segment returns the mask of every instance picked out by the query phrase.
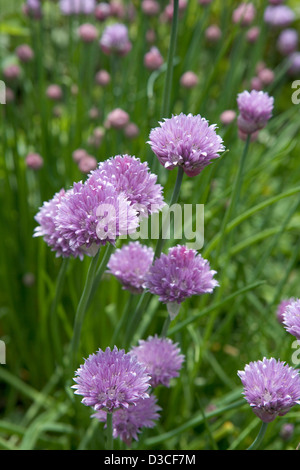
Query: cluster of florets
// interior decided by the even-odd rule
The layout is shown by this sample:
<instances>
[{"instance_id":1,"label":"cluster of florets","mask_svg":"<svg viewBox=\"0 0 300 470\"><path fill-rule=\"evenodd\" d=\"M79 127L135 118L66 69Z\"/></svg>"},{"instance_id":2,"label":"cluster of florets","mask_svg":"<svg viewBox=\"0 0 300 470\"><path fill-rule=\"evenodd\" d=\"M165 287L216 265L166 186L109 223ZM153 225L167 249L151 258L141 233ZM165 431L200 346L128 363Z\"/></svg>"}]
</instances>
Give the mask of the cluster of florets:
<instances>
[{"instance_id":1,"label":"cluster of florets","mask_svg":"<svg viewBox=\"0 0 300 470\"><path fill-rule=\"evenodd\" d=\"M105 162L100 163L98 168L90 174L86 181L75 183L67 192L63 189L49 201L44 203L35 218L39 225L35 230L34 236L42 236L48 245L55 251L57 256L67 257L72 256L82 258L84 254L94 255L100 246L109 243L114 244L119 236L133 234L139 225L141 215L145 217L160 210L164 204L162 193L162 187L156 183L157 177L150 172L147 163L142 163L138 158L127 155L112 158Z\"/></svg>"},{"instance_id":2,"label":"cluster of florets","mask_svg":"<svg viewBox=\"0 0 300 470\"><path fill-rule=\"evenodd\" d=\"M95 412L92 416L103 422L106 422L108 413L113 413L113 437L120 437L127 445L131 445L132 439L138 440L138 435L144 427L152 428L159 417L160 408L157 404L157 399L150 389L162 385L169 386L170 380L178 376L184 357L180 352L178 345L173 343L170 339L162 338L156 336L140 342L139 346L135 347L128 353L122 350L106 348L103 352L100 348L95 354L91 354L77 370L73 381L77 383L71 387L75 389L75 394L83 396L82 403L92 408Z\"/></svg>"}]
</instances>

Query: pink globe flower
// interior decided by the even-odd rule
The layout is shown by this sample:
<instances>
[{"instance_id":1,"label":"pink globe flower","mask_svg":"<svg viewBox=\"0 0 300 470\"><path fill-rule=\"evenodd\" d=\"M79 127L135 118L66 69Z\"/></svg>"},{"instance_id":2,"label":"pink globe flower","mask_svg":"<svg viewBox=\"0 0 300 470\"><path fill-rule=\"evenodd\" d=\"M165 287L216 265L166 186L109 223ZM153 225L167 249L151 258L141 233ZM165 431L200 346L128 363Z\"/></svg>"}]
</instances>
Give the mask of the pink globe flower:
<instances>
[{"instance_id":1,"label":"pink globe flower","mask_svg":"<svg viewBox=\"0 0 300 470\"><path fill-rule=\"evenodd\" d=\"M129 122L129 114L125 111L120 108L116 108L108 114L106 121L106 127L111 127L115 129L122 129L126 127L126 126Z\"/></svg>"},{"instance_id":2,"label":"pink globe flower","mask_svg":"<svg viewBox=\"0 0 300 470\"><path fill-rule=\"evenodd\" d=\"M42 157L39 154L35 153L29 153L26 157L25 161L27 167L34 170L38 170L43 167L44 162Z\"/></svg>"},{"instance_id":3,"label":"pink globe flower","mask_svg":"<svg viewBox=\"0 0 300 470\"><path fill-rule=\"evenodd\" d=\"M182 86L185 88L190 89L196 87L198 83L199 82L198 77L195 73L191 71L187 71L181 76L180 81L181 86Z\"/></svg>"},{"instance_id":4,"label":"pink globe flower","mask_svg":"<svg viewBox=\"0 0 300 470\"><path fill-rule=\"evenodd\" d=\"M248 26L254 21L256 14L256 10L253 4L254 3L242 3L234 10L232 18L233 22L242 26Z\"/></svg>"},{"instance_id":5,"label":"pink globe flower","mask_svg":"<svg viewBox=\"0 0 300 470\"><path fill-rule=\"evenodd\" d=\"M146 68L152 71L160 68L164 62L164 60L157 47L152 47L149 52L146 53L144 57L144 64Z\"/></svg>"},{"instance_id":6,"label":"pink globe flower","mask_svg":"<svg viewBox=\"0 0 300 470\"><path fill-rule=\"evenodd\" d=\"M128 29L126 25L119 23L115 23L106 27L104 31L100 40L100 46L102 50L105 54L109 55L114 53L118 55L123 56L129 53L132 47L131 43L128 36Z\"/></svg>"},{"instance_id":7,"label":"pink globe flower","mask_svg":"<svg viewBox=\"0 0 300 470\"><path fill-rule=\"evenodd\" d=\"M267 124L272 115L274 103L274 98L269 96L268 93L260 91L252 90L251 92L245 91L239 94L237 101L240 113L238 117L238 127L243 133L252 134L259 130L264 128Z\"/></svg>"},{"instance_id":8,"label":"pink globe flower","mask_svg":"<svg viewBox=\"0 0 300 470\"><path fill-rule=\"evenodd\" d=\"M50 99L54 101L58 101L61 100L63 95L62 90L60 86L55 84L51 84L53 85L49 85L46 91L46 96Z\"/></svg>"},{"instance_id":9,"label":"pink globe flower","mask_svg":"<svg viewBox=\"0 0 300 470\"><path fill-rule=\"evenodd\" d=\"M18 46L16 50L16 54L20 60L20 61L25 63L29 62L33 59L34 55L34 53L32 49L29 45L25 44L21 44L23 45Z\"/></svg>"},{"instance_id":10,"label":"pink globe flower","mask_svg":"<svg viewBox=\"0 0 300 470\"><path fill-rule=\"evenodd\" d=\"M88 43L94 42L97 38L98 34L97 28L93 25L89 23L84 23L86 24L82 24L78 29L78 35L83 42Z\"/></svg>"}]
</instances>

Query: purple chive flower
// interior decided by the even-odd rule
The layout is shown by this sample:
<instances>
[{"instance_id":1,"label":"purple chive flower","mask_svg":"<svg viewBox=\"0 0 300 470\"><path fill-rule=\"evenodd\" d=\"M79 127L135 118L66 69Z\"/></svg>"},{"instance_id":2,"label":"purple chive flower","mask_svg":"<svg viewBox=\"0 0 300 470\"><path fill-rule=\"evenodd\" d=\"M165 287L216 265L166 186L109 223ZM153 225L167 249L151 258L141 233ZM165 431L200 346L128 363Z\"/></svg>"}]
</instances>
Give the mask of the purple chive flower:
<instances>
[{"instance_id":1,"label":"purple chive flower","mask_svg":"<svg viewBox=\"0 0 300 470\"><path fill-rule=\"evenodd\" d=\"M268 24L273 27L288 27L295 19L295 13L288 6L284 5L270 5L265 9L264 16L264 21Z\"/></svg>"},{"instance_id":2,"label":"purple chive flower","mask_svg":"<svg viewBox=\"0 0 300 470\"><path fill-rule=\"evenodd\" d=\"M56 252L56 257L62 256L63 257L67 257L71 256L83 258L83 252L71 248L68 240L61 236L61 234L56 225L56 217L59 205L65 196L65 190L61 189L58 193L56 193L52 199L44 203L35 217L35 220L38 222L39 226L35 228L33 237L43 236L44 240L52 250Z\"/></svg>"},{"instance_id":3,"label":"purple chive flower","mask_svg":"<svg viewBox=\"0 0 300 470\"><path fill-rule=\"evenodd\" d=\"M171 379L179 376L179 371L184 360L184 355L180 354L180 350L177 343L173 343L170 338L160 338L156 334L153 338L151 335L146 341L140 340L138 346L132 348L131 353L136 357L139 362L145 366L147 371L151 377L150 384L154 388L161 384L164 386L168 387Z\"/></svg>"},{"instance_id":4,"label":"purple chive flower","mask_svg":"<svg viewBox=\"0 0 300 470\"><path fill-rule=\"evenodd\" d=\"M157 404L157 398L151 394L148 398L138 400L135 405L131 405L127 408L118 409L113 414L113 437L116 438L118 437L130 447L133 438L138 442L138 434L142 432L142 428L153 428L155 425L155 421L159 419L159 412L161 409ZM107 414L105 411L100 410L91 416L102 422L106 422Z\"/></svg>"},{"instance_id":5,"label":"purple chive flower","mask_svg":"<svg viewBox=\"0 0 300 470\"><path fill-rule=\"evenodd\" d=\"M244 387L244 396L254 412L263 422L267 423L273 421L276 417L285 415L294 405L299 404L300 394L300 377L299 372L283 362L277 361L273 358L269 359L264 358L262 361L252 362L245 366L244 371L237 371Z\"/></svg>"},{"instance_id":6,"label":"purple chive flower","mask_svg":"<svg viewBox=\"0 0 300 470\"><path fill-rule=\"evenodd\" d=\"M142 293L144 288L144 278L149 269L152 264L154 255L152 248L141 244L138 242L131 242L127 245L125 245L121 248L116 250L114 254L112 254L108 263L109 272L115 276L121 283L124 289L128 290L133 293Z\"/></svg>"},{"instance_id":7,"label":"purple chive flower","mask_svg":"<svg viewBox=\"0 0 300 470\"><path fill-rule=\"evenodd\" d=\"M158 258L154 262L145 278L145 286L151 293L159 296L159 300L167 305L172 320L179 311L179 306L185 299L194 295L199 295L207 293L212 293L218 282L213 277L216 272L210 269L209 262L194 250L178 244L177 246L170 248L168 254L163 254Z\"/></svg>"},{"instance_id":8,"label":"purple chive flower","mask_svg":"<svg viewBox=\"0 0 300 470\"><path fill-rule=\"evenodd\" d=\"M260 91L252 90L251 92L245 91L239 94L237 100L238 106L240 113L238 117L238 126L241 131L247 134L252 134L266 126L269 119L271 118L274 104L274 98L269 96L268 93Z\"/></svg>"},{"instance_id":9,"label":"purple chive flower","mask_svg":"<svg viewBox=\"0 0 300 470\"><path fill-rule=\"evenodd\" d=\"M160 162L166 169L171 170L178 166L182 166L185 173L189 176L194 176L199 174L214 159L219 157L218 153L224 150L221 137L217 135L215 130L216 125L209 126L208 121L199 115L185 114L181 113L159 123L161 127L157 127L151 130L148 143L150 144L152 150L158 158Z\"/></svg>"},{"instance_id":10,"label":"purple chive flower","mask_svg":"<svg viewBox=\"0 0 300 470\"><path fill-rule=\"evenodd\" d=\"M107 182L103 182L94 187L88 181L84 184L81 182L75 183L71 189L61 201L58 210L55 221L61 237L69 241L71 249L76 250L80 249L89 254L93 255L98 249L99 244L103 245L107 242L114 244L118 236L133 233L136 229L138 225L138 219L136 210L132 207L123 193L117 193L114 187Z\"/></svg>"},{"instance_id":11,"label":"purple chive flower","mask_svg":"<svg viewBox=\"0 0 300 470\"><path fill-rule=\"evenodd\" d=\"M300 72L300 52L297 51L297 52L292 53L288 58L289 63L289 67L288 71L289 75L294 76L298 76L298 75Z\"/></svg>"},{"instance_id":12,"label":"purple chive flower","mask_svg":"<svg viewBox=\"0 0 300 470\"><path fill-rule=\"evenodd\" d=\"M42 13L42 9L41 7L40 0L27 0L24 7L24 12L30 16L32 16L37 19L41 17Z\"/></svg>"},{"instance_id":13,"label":"purple chive flower","mask_svg":"<svg viewBox=\"0 0 300 470\"><path fill-rule=\"evenodd\" d=\"M300 299L293 299L285 308L283 314L283 324L287 332L296 337L297 340L300 340Z\"/></svg>"},{"instance_id":14,"label":"purple chive flower","mask_svg":"<svg viewBox=\"0 0 300 470\"><path fill-rule=\"evenodd\" d=\"M118 55L123 56L127 54L131 50L132 46L128 36L128 30L127 26L121 23L114 23L116 24L108 25L105 29L100 40L100 46L103 52L108 55L114 53Z\"/></svg>"},{"instance_id":15,"label":"purple chive flower","mask_svg":"<svg viewBox=\"0 0 300 470\"><path fill-rule=\"evenodd\" d=\"M90 14L94 12L96 5L96 1L94 0L60 0L59 4L60 6L61 11L64 15L81 14Z\"/></svg>"},{"instance_id":16,"label":"purple chive flower","mask_svg":"<svg viewBox=\"0 0 300 470\"><path fill-rule=\"evenodd\" d=\"M82 403L87 406L91 406L95 411L100 410L112 412L120 408L127 408L132 404L136 404L139 399L148 398L148 391L150 378L145 369L130 353L120 350L115 346L113 350L108 347L104 352L100 348L95 354L91 354L80 367L76 370L74 381L77 383L71 387L76 389L75 394L83 396Z\"/></svg>"},{"instance_id":17,"label":"purple chive flower","mask_svg":"<svg viewBox=\"0 0 300 470\"><path fill-rule=\"evenodd\" d=\"M277 308L276 315L279 322L279 323L283 323L284 318L283 315L286 308L289 304L295 300L294 298L289 298L291 299L285 299L281 301Z\"/></svg>"},{"instance_id":18,"label":"purple chive flower","mask_svg":"<svg viewBox=\"0 0 300 470\"><path fill-rule=\"evenodd\" d=\"M108 181L114 186L117 192L123 192L131 203L142 216L147 216L160 210L165 204L163 200L162 187L156 183L157 179L157 175L151 173L146 162L142 163L138 158L127 155L119 155L100 163L97 169L91 173L88 180L90 185L97 187L99 181Z\"/></svg>"},{"instance_id":19,"label":"purple chive flower","mask_svg":"<svg viewBox=\"0 0 300 470\"><path fill-rule=\"evenodd\" d=\"M296 51L298 46L299 36L297 30L290 28L283 30L280 34L277 41L277 47L280 53L285 56L291 54Z\"/></svg>"}]
</instances>

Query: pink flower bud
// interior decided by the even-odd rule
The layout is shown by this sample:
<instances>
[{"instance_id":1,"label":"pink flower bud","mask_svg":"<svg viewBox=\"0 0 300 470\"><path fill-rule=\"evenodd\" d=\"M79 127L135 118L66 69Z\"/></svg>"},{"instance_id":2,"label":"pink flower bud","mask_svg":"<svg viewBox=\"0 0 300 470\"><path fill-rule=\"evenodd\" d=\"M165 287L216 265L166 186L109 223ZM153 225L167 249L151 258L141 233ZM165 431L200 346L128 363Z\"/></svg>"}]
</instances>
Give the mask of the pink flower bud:
<instances>
[{"instance_id":1,"label":"pink flower bud","mask_svg":"<svg viewBox=\"0 0 300 470\"><path fill-rule=\"evenodd\" d=\"M260 79L259 77L253 77L251 80L251 90L261 91L263 88L263 84Z\"/></svg>"},{"instance_id":2,"label":"pink flower bud","mask_svg":"<svg viewBox=\"0 0 300 470\"><path fill-rule=\"evenodd\" d=\"M147 69L151 70L155 70L159 69L162 65L164 61L162 56L157 48L153 46L148 53L145 54L144 59L144 64Z\"/></svg>"},{"instance_id":3,"label":"pink flower bud","mask_svg":"<svg viewBox=\"0 0 300 470\"><path fill-rule=\"evenodd\" d=\"M259 72L258 77L264 85L269 85L272 83L273 83L275 77L274 73L271 69L267 68L264 68Z\"/></svg>"},{"instance_id":4,"label":"pink flower bud","mask_svg":"<svg viewBox=\"0 0 300 470\"><path fill-rule=\"evenodd\" d=\"M256 14L256 10L253 4L251 3L242 3L234 10L232 18L233 22L242 26L248 26L252 23L255 18Z\"/></svg>"},{"instance_id":5,"label":"pink flower bud","mask_svg":"<svg viewBox=\"0 0 300 470\"><path fill-rule=\"evenodd\" d=\"M142 3L141 8L145 15L150 16L157 16L160 10L160 6L158 2L154 0L143 0Z\"/></svg>"},{"instance_id":6,"label":"pink flower bud","mask_svg":"<svg viewBox=\"0 0 300 470\"><path fill-rule=\"evenodd\" d=\"M87 23L83 24L78 28L78 34L81 40L86 43L90 43L96 40L98 35L98 33L97 29L94 25Z\"/></svg>"},{"instance_id":7,"label":"pink flower bud","mask_svg":"<svg viewBox=\"0 0 300 470\"><path fill-rule=\"evenodd\" d=\"M126 137L131 139L136 138L139 134L139 129L137 125L133 123L128 123L125 128L124 131Z\"/></svg>"},{"instance_id":8,"label":"pink flower bud","mask_svg":"<svg viewBox=\"0 0 300 470\"><path fill-rule=\"evenodd\" d=\"M253 43L255 43L257 40L259 36L260 32L260 28L255 26L254 26L247 31L247 35L246 35L248 42Z\"/></svg>"},{"instance_id":9,"label":"pink flower bud","mask_svg":"<svg viewBox=\"0 0 300 470\"><path fill-rule=\"evenodd\" d=\"M61 100L62 98L62 90L60 86L55 84L52 84L47 88L46 93L47 97L52 100L57 101Z\"/></svg>"},{"instance_id":10,"label":"pink flower bud","mask_svg":"<svg viewBox=\"0 0 300 470\"><path fill-rule=\"evenodd\" d=\"M109 128L110 127L117 129L122 129L127 125L129 121L129 117L128 113L123 110L119 108L116 108L108 114L106 122L106 126Z\"/></svg>"},{"instance_id":11,"label":"pink flower bud","mask_svg":"<svg viewBox=\"0 0 300 470\"><path fill-rule=\"evenodd\" d=\"M211 42L216 42L221 38L222 34L222 33L220 29L217 25L211 25L206 29L205 34L206 39Z\"/></svg>"},{"instance_id":12,"label":"pink flower bud","mask_svg":"<svg viewBox=\"0 0 300 470\"><path fill-rule=\"evenodd\" d=\"M3 73L4 77L8 80L14 80L19 78L21 74L21 70L19 66L17 64L13 64L4 68Z\"/></svg>"},{"instance_id":13,"label":"pink flower bud","mask_svg":"<svg viewBox=\"0 0 300 470\"><path fill-rule=\"evenodd\" d=\"M101 70L99 71L98 71L95 77L95 80L97 84L104 87L108 85L110 83L111 79L110 74L105 70Z\"/></svg>"},{"instance_id":14,"label":"pink flower bud","mask_svg":"<svg viewBox=\"0 0 300 470\"><path fill-rule=\"evenodd\" d=\"M78 164L78 167L81 172L87 174L91 171L96 169L97 167L97 161L93 156L87 155L80 159L80 160Z\"/></svg>"},{"instance_id":15,"label":"pink flower bud","mask_svg":"<svg viewBox=\"0 0 300 470\"><path fill-rule=\"evenodd\" d=\"M236 118L236 112L233 110L225 110L220 116L220 120L223 125L228 125L232 123Z\"/></svg>"},{"instance_id":16,"label":"pink flower bud","mask_svg":"<svg viewBox=\"0 0 300 470\"><path fill-rule=\"evenodd\" d=\"M97 20L102 22L106 20L111 14L111 7L108 3L100 2L96 7L94 13Z\"/></svg>"},{"instance_id":17,"label":"pink flower bud","mask_svg":"<svg viewBox=\"0 0 300 470\"><path fill-rule=\"evenodd\" d=\"M181 76L180 83L184 88L188 88L189 89L194 87L197 86L198 82L198 78L196 74L195 73L191 71L187 71Z\"/></svg>"},{"instance_id":18,"label":"pink flower bud","mask_svg":"<svg viewBox=\"0 0 300 470\"><path fill-rule=\"evenodd\" d=\"M38 170L42 167L44 162L43 161L42 157L39 154L35 153L29 153L26 158L25 160L26 164L27 167L34 170Z\"/></svg>"},{"instance_id":19,"label":"pink flower bud","mask_svg":"<svg viewBox=\"0 0 300 470\"><path fill-rule=\"evenodd\" d=\"M87 154L86 150L82 149L77 149L73 152L72 157L74 161L74 162L78 164L81 159L87 156Z\"/></svg>"},{"instance_id":20,"label":"pink flower bud","mask_svg":"<svg viewBox=\"0 0 300 470\"><path fill-rule=\"evenodd\" d=\"M29 62L33 59L34 55L33 51L29 45L25 44L18 46L16 50L16 54L20 60L20 61L25 62L23 63Z\"/></svg>"}]
</instances>

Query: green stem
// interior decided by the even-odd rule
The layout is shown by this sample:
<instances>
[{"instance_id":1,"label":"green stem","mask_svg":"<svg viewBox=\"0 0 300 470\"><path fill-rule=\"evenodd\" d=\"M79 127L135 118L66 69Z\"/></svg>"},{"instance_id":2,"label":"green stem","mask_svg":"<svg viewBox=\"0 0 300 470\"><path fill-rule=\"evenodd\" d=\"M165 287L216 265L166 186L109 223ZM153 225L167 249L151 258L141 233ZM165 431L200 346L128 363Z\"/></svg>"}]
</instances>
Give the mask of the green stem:
<instances>
[{"instance_id":1,"label":"green stem","mask_svg":"<svg viewBox=\"0 0 300 470\"><path fill-rule=\"evenodd\" d=\"M123 329L127 321L127 325L128 323L128 319L133 306L133 305L135 294L131 293L127 303L124 310L123 311L121 318L115 328L113 334L111 342L111 345L113 348L119 335L121 330Z\"/></svg>"},{"instance_id":2,"label":"green stem","mask_svg":"<svg viewBox=\"0 0 300 470\"><path fill-rule=\"evenodd\" d=\"M151 294L147 292L144 291L144 292L141 296L137 306L132 316L130 321L128 322L125 337L125 344L129 345L130 341L133 337L136 329L140 321L143 314L147 308L151 299Z\"/></svg>"},{"instance_id":3,"label":"green stem","mask_svg":"<svg viewBox=\"0 0 300 470\"><path fill-rule=\"evenodd\" d=\"M179 9L178 6L179 0L174 0L173 5L173 14L169 47L168 52L167 64L166 77L165 77L163 93L160 119L169 117L172 85L173 76L174 60L176 46L178 26L178 13ZM152 169L154 173L159 171L158 166L158 159L156 158L153 163L153 167Z\"/></svg>"},{"instance_id":4,"label":"green stem","mask_svg":"<svg viewBox=\"0 0 300 470\"><path fill-rule=\"evenodd\" d=\"M268 423L263 422L261 426L260 430L255 440L252 444L247 450L256 450L260 445L263 440L264 437L267 429Z\"/></svg>"},{"instance_id":5,"label":"green stem","mask_svg":"<svg viewBox=\"0 0 300 470\"><path fill-rule=\"evenodd\" d=\"M161 335L162 338L165 338L167 335L168 330L171 320L170 316L169 314L165 320L162 330Z\"/></svg>"},{"instance_id":6,"label":"green stem","mask_svg":"<svg viewBox=\"0 0 300 470\"><path fill-rule=\"evenodd\" d=\"M170 207L174 204L176 204L178 200L181 186L183 178L184 173L183 168L179 165L178 170L177 177L173 192L169 206ZM162 228L163 227L161 227L159 236L155 252L154 259L155 259L160 256L160 255L162 251L165 240L163 239Z\"/></svg>"},{"instance_id":7,"label":"green stem","mask_svg":"<svg viewBox=\"0 0 300 470\"><path fill-rule=\"evenodd\" d=\"M97 254L92 259L90 263L84 288L83 292L78 305L75 318L73 335L71 343L71 366L73 370L78 352L81 332L82 326L87 308L92 290L95 274L100 252L100 249Z\"/></svg>"},{"instance_id":8,"label":"green stem","mask_svg":"<svg viewBox=\"0 0 300 470\"><path fill-rule=\"evenodd\" d=\"M222 222L221 233L220 241L218 246L217 259L219 258L220 251L222 247L226 229L228 223L231 217L235 210L240 193L242 184L244 169L246 159L248 152L251 139L251 135L248 135L244 148L244 150L240 162L238 172L236 176L229 206L225 214L224 218Z\"/></svg>"},{"instance_id":9,"label":"green stem","mask_svg":"<svg viewBox=\"0 0 300 470\"><path fill-rule=\"evenodd\" d=\"M135 332L134 326L137 327L143 313L147 308L151 299L151 294L145 291L142 295L134 313L128 325L125 339L126 343L133 337L132 331ZM177 177L173 192L169 206L170 207L174 204L176 204L178 200L184 172L182 167L178 167ZM163 238L162 227L161 227L159 236L154 256L154 260L161 255L161 254L165 241Z\"/></svg>"},{"instance_id":10,"label":"green stem","mask_svg":"<svg viewBox=\"0 0 300 470\"><path fill-rule=\"evenodd\" d=\"M105 270L107 266L107 264L114 249L114 247L112 244L108 244L105 251L104 255L102 259L99 267L97 270L94 278L89 301L90 303L95 294L98 288L103 275Z\"/></svg>"},{"instance_id":11,"label":"green stem","mask_svg":"<svg viewBox=\"0 0 300 470\"><path fill-rule=\"evenodd\" d=\"M57 321L57 309L62 293L64 281L66 273L69 263L69 258L64 258L61 265L57 280L55 296L52 303L50 313L50 325L52 336L52 340L54 348L54 352L56 356L57 360L62 359L62 350L61 345L59 341L59 331Z\"/></svg>"},{"instance_id":12,"label":"green stem","mask_svg":"<svg viewBox=\"0 0 300 470\"><path fill-rule=\"evenodd\" d=\"M172 85L173 71L173 64L175 52L177 35L178 25L178 6L179 0L174 0L173 5L173 10L172 27L171 32L170 43L168 53L167 66L166 79L165 79L163 95L162 106L161 112L162 118L166 118L169 116L170 108L170 98Z\"/></svg>"},{"instance_id":13,"label":"green stem","mask_svg":"<svg viewBox=\"0 0 300 470\"><path fill-rule=\"evenodd\" d=\"M113 413L107 413L107 437L106 450L113 450Z\"/></svg>"}]
</instances>

